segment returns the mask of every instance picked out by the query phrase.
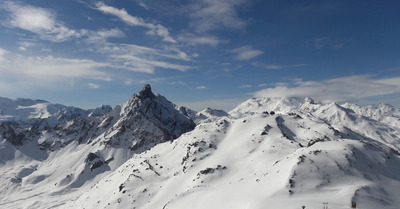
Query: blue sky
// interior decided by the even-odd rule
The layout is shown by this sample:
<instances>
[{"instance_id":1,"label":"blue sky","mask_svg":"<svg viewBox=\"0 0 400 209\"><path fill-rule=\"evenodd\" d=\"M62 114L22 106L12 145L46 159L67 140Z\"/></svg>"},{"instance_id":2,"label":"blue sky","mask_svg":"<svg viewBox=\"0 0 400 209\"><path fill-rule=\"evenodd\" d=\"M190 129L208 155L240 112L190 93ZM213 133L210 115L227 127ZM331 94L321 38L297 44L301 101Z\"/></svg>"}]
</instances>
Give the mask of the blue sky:
<instances>
[{"instance_id":1,"label":"blue sky","mask_svg":"<svg viewBox=\"0 0 400 209\"><path fill-rule=\"evenodd\" d=\"M328 100L340 102L349 101L364 105L384 102L400 107L400 3L396 1L307 1L227 0L126 0L122 1L108 0L104 1L88 0L43 0L9 1L0 2L0 97L44 99L52 102L92 109L101 104L117 105L125 101L134 93L140 90L145 83L150 83L154 91L165 96L172 102L198 110L208 107L228 110L251 97L268 96L308 96L318 100Z\"/></svg>"}]
</instances>

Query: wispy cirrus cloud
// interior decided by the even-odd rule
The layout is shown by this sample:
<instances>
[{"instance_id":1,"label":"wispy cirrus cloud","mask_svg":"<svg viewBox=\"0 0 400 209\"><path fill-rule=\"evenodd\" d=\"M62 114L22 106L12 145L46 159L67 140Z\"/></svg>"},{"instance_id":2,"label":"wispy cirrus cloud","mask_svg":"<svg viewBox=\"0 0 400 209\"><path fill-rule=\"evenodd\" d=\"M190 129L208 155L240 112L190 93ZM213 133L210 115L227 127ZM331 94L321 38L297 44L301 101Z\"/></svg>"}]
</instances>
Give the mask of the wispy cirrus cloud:
<instances>
[{"instance_id":1,"label":"wispy cirrus cloud","mask_svg":"<svg viewBox=\"0 0 400 209\"><path fill-rule=\"evenodd\" d=\"M100 86L99 84L92 83L88 83L89 88L93 89L97 89L101 87Z\"/></svg>"},{"instance_id":2,"label":"wispy cirrus cloud","mask_svg":"<svg viewBox=\"0 0 400 209\"><path fill-rule=\"evenodd\" d=\"M2 23L9 27L13 27L22 29L37 34L42 39L51 41L56 42L60 42L72 39L73 38L79 38L83 36L87 35L88 31L83 29L81 30L76 30L66 27L62 22L57 20L55 12L51 11L52 10L26 5L22 5L18 3L9 1L5 1L4 3L0 4L0 8L10 13L10 16Z\"/></svg>"},{"instance_id":3,"label":"wispy cirrus cloud","mask_svg":"<svg viewBox=\"0 0 400 209\"><path fill-rule=\"evenodd\" d=\"M119 44L107 43L101 48L96 49L97 51L105 54L118 66L127 70L146 73L154 74L156 69L159 68L177 70L183 72L193 68L193 66L186 65L180 64L175 64L175 60L182 61L190 61L191 59L187 54L183 52L176 48L155 49L149 47L132 44Z\"/></svg>"},{"instance_id":4,"label":"wispy cirrus cloud","mask_svg":"<svg viewBox=\"0 0 400 209\"><path fill-rule=\"evenodd\" d=\"M315 38L312 40L307 42L307 43L312 45L314 48L319 49L326 48L339 49L343 47L344 46L344 42L336 41L338 40L333 40L332 38L328 37L317 37L319 38Z\"/></svg>"},{"instance_id":5,"label":"wispy cirrus cloud","mask_svg":"<svg viewBox=\"0 0 400 209\"><path fill-rule=\"evenodd\" d=\"M147 28L148 30L147 34L154 36L156 36L161 37L163 41L173 43L177 42L176 41L176 40L170 36L169 30L165 27L159 24L155 24L147 22L141 18L130 15L125 9L120 9L110 6L107 5L102 2L98 2L97 4L96 2L96 9L106 14L114 15L115 16L121 19L122 21L131 26L138 26Z\"/></svg>"},{"instance_id":6,"label":"wispy cirrus cloud","mask_svg":"<svg viewBox=\"0 0 400 209\"><path fill-rule=\"evenodd\" d=\"M239 17L237 10L239 7L249 2L245 0L200 0L195 3L192 7L190 16L192 20L191 27L198 33L202 33L223 28L234 29L240 29L244 27L247 23L247 21Z\"/></svg>"},{"instance_id":7,"label":"wispy cirrus cloud","mask_svg":"<svg viewBox=\"0 0 400 209\"><path fill-rule=\"evenodd\" d=\"M124 32L119 29L115 28L113 29L101 29L97 31L91 31L89 35L88 33L88 41L92 42L96 42L103 41L109 38L116 38L123 37L125 36Z\"/></svg>"},{"instance_id":8,"label":"wispy cirrus cloud","mask_svg":"<svg viewBox=\"0 0 400 209\"><path fill-rule=\"evenodd\" d=\"M116 28L112 29L101 29L97 31L82 29L75 29L67 27L63 22L58 20L56 12L52 11L53 10L27 5L23 5L17 2L6 1L0 5L0 8L8 12L9 16L2 24L8 27L21 29L38 35L40 39L55 42L62 42L80 38L84 38L90 41L101 41L111 37L123 37L124 33L120 30ZM24 51L32 45L21 45L19 50Z\"/></svg>"},{"instance_id":9,"label":"wispy cirrus cloud","mask_svg":"<svg viewBox=\"0 0 400 209\"><path fill-rule=\"evenodd\" d=\"M287 68L291 68L302 67L307 66L307 64L302 64L286 65L280 65L266 64L259 62L252 62L252 65L255 67L257 67L270 70L274 70Z\"/></svg>"},{"instance_id":10,"label":"wispy cirrus cloud","mask_svg":"<svg viewBox=\"0 0 400 209\"><path fill-rule=\"evenodd\" d=\"M256 50L251 46L244 46L228 51L231 53L235 54L235 59L238 60L242 60L240 61L246 60L250 60L264 53L264 52L260 50Z\"/></svg>"},{"instance_id":11,"label":"wispy cirrus cloud","mask_svg":"<svg viewBox=\"0 0 400 209\"><path fill-rule=\"evenodd\" d=\"M207 87L203 85L201 86L197 86L196 89L200 90L207 89Z\"/></svg>"},{"instance_id":12,"label":"wispy cirrus cloud","mask_svg":"<svg viewBox=\"0 0 400 209\"><path fill-rule=\"evenodd\" d=\"M49 56L25 56L13 53L7 53L0 65L0 82L3 88L0 91L0 93L7 93L15 91L24 91L37 88L49 88L53 89L63 85L69 85L69 83L76 83L72 80L90 80L113 81L113 74L109 71L103 70L106 69L115 68L113 64L102 62L98 62L87 59L74 59Z\"/></svg>"},{"instance_id":13,"label":"wispy cirrus cloud","mask_svg":"<svg viewBox=\"0 0 400 209\"><path fill-rule=\"evenodd\" d=\"M188 44L189 45L205 45L216 46L223 43L227 43L230 41L217 38L219 37L208 35L197 35L189 33L183 33L185 34L181 34L178 38L178 41L184 42Z\"/></svg>"},{"instance_id":14,"label":"wispy cirrus cloud","mask_svg":"<svg viewBox=\"0 0 400 209\"><path fill-rule=\"evenodd\" d=\"M244 84L240 86L238 87L243 89L246 88L250 88L253 86L249 84Z\"/></svg>"},{"instance_id":15,"label":"wispy cirrus cloud","mask_svg":"<svg viewBox=\"0 0 400 209\"><path fill-rule=\"evenodd\" d=\"M128 70L147 73L154 73L156 68L172 69L184 72L194 67L185 65L175 64L168 62L156 60L153 60L147 59L132 55L111 55L112 58L118 59L125 63L123 67Z\"/></svg>"},{"instance_id":16,"label":"wispy cirrus cloud","mask_svg":"<svg viewBox=\"0 0 400 209\"><path fill-rule=\"evenodd\" d=\"M0 48L0 61L4 61L5 58L4 58L7 52L8 51Z\"/></svg>"},{"instance_id":17,"label":"wispy cirrus cloud","mask_svg":"<svg viewBox=\"0 0 400 209\"><path fill-rule=\"evenodd\" d=\"M136 0L136 3L143 8L147 10L149 10L150 9L148 5L142 0Z\"/></svg>"},{"instance_id":18,"label":"wispy cirrus cloud","mask_svg":"<svg viewBox=\"0 0 400 209\"><path fill-rule=\"evenodd\" d=\"M187 86L188 84L186 82L182 81L174 81L169 83L172 85L178 85Z\"/></svg>"},{"instance_id":19,"label":"wispy cirrus cloud","mask_svg":"<svg viewBox=\"0 0 400 209\"><path fill-rule=\"evenodd\" d=\"M300 79L296 79L290 84L281 83L274 87L261 90L253 93L253 96L258 97L310 97L319 100L324 100L340 102L347 101L358 101L367 98L395 94L400 94L400 77L397 77L382 79L375 78L371 75L362 74L364 75L359 75L343 77L319 81L304 81Z\"/></svg>"}]
</instances>

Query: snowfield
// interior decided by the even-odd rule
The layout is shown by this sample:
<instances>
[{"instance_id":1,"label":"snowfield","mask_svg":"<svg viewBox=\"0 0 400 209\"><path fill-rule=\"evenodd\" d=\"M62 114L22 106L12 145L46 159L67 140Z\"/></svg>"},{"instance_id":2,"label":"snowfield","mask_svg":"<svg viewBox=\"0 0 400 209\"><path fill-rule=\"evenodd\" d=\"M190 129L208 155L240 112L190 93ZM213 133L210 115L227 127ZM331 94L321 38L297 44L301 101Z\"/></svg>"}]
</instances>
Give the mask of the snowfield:
<instances>
[{"instance_id":1,"label":"snowfield","mask_svg":"<svg viewBox=\"0 0 400 209\"><path fill-rule=\"evenodd\" d=\"M399 109L388 105L362 107L354 104L341 104L319 102L306 98L255 98L244 102L228 113L217 110L207 109L198 113L183 107L177 107L160 95L151 93L150 86L145 86L142 91L132 96L128 102L111 109L107 108L92 115L73 114L68 117L54 114L46 119L33 119L16 122L5 121L0 124L0 208L86 208L185 209L226 208L235 209L302 208L322 208L325 202L331 209L349 209L354 201L360 209L400 209L400 113Z\"/></svg>"}]
</instances>

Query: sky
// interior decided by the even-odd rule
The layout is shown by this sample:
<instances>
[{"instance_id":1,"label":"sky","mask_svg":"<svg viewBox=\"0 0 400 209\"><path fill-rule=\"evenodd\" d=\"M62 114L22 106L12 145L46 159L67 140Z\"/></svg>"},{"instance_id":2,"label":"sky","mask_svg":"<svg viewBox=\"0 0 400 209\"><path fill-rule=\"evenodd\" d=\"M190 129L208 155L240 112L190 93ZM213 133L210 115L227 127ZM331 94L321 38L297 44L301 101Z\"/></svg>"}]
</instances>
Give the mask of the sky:
<instances>
[{"instance_id":1,"label":"sky","mask_svg":"<svg viewBox=\"0 0 400 209\"><path fill-rule=\"evenodd\" d=\"M302 1L296 0L279 1L261 0L113 0L36 0L14 1L2 0L0 4L0 97L42 99L53 102L89 109L104 104L114 106L127 101L132 94L141 90L144 84L150 83L154 92L161 94L174 103L198 110L208 107L227 110L252 97L285 97L294 96L339 102L352 102L362 105L385 103L400 107L400 2L393 0L382 1L372 0L357 1L353 0Z\"/></svg>"}]
</instances>

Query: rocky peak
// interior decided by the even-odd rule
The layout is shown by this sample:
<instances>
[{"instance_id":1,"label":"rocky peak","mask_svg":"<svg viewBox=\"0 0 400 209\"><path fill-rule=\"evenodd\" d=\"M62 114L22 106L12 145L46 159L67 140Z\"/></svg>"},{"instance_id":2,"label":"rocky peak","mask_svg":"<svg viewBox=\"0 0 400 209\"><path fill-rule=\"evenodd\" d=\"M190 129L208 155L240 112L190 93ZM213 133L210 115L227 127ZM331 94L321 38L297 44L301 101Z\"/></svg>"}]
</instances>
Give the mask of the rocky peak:
<instances>
[{"instance_id":1,"label":"rocky peak","mask_svg":"<svg viewBox=\"0 0 400 209\"><path fill-rule=\"evenodd\" d=\"M117 121L115 121L113 127L105 134L108 138L106 144L111 145L126 146L131 147L132 150L136 150L148 146L153 146L159 143L175 139L184 133L193 130L196 124L186 115L176 109L176 106L161 95L153 93L149 84L146 84L140 92L134 94L126 104L122 105L123 109L115 110L120 113ZM139 129L136 127L143 127L143 129Z\"/></svg>"},{"instance_id":2,"label":"rocky peak","mask_svg":"<svg viewBox=\"0 0 400 209\"><path fill-rule=\"evenodd\" d=\"M151 88L150 84L145 84L141 91L138 93L138 97L142 99L147 98L151 98L155 96L152 91Z\"/></svg>"}]
</instances>

